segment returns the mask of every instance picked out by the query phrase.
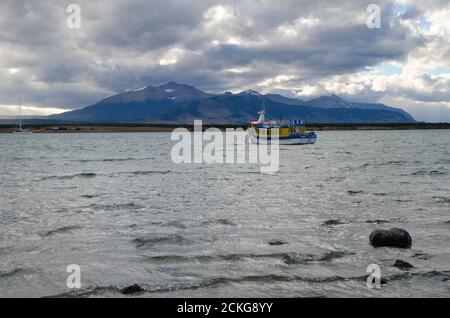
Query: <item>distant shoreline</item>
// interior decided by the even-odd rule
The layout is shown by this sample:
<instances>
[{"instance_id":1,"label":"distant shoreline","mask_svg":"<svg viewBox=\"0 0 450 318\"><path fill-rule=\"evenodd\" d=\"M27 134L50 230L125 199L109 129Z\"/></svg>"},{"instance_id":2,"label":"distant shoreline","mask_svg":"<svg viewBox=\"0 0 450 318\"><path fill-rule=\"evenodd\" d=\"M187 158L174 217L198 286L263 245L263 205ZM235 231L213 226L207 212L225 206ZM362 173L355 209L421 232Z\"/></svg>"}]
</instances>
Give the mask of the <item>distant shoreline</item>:
<instances>
[{"instance_id":1,"label":"distant shoreline","mask_svg":"<svg viewBox=\"0 0 450 318\"><path fill-rule=\"evenodd\" d=\"M170 132L177 128L182 127L192 130L193 126L189 125L157 124L100 124L96 125L90 124L57 124L53 125L47 124L25 124L24 128L29 129L35 133L103 133L148 132ZM358 131L381 130L413 130L450 129L450 123L410 123L406 124L311 124L307 125L307 130L324 131ZM204 129L215 127L220 129L233 128L247 128L247 125L241 125L231 124L229 125L203 125ZM10 133L14 131L15 125L5 125L0 125L0 133Z\"/></svg>"}]
</instances>

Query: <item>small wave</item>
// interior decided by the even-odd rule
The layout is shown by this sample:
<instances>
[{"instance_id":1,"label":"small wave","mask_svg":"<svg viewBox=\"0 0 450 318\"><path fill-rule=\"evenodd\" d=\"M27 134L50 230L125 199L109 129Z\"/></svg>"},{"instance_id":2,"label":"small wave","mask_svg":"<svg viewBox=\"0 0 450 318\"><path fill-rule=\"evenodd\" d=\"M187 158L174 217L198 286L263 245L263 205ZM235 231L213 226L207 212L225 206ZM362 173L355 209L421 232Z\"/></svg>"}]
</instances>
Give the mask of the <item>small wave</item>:
<instances>
[{"instance_id":1,"label":"small wave","mask_svg":"<svg viewBox=\"0 0 450 318\"><path fill-rule=\"evenodd\" d=\"M138 171L128 172L128 174L139 175L145 175L162 174L169 174L173 172L169 170L160 171L154 170L149 170L147 171Z\"/></svg>"},{"instance_id":2,"label":"small wave","mask_svg":"<svg viewBox=\"0 0 450 318\"><path fill-rule=\"evenodd\" d=\"M256 174L261 175L261 173L258 169L258 171L238 171L237 174Z\"/></svg>"},{"instance_id":3,"label":"small wave","mask_svg":"<svg viewBox=\"0 0 450 318\"><path fill-rule=\"evenodd\" d=\"M399 203L404 203L411 202L414 200L406 199L395 199L394 201L398 202Z\"/></svg>"},{"instance_id":4,"label":"small wave","mask_svg":"<svg viewBox=\"0 0 450 318\"><path fill-rule=\"evenodd\" d=\"M146 292L169 292L175 290L185 290L216 287L220 285L226 285L236 283L240 284L251 283L260 283L267 284L271 283L288 282L324 283L330 283L340 281L355 280L362 280L366 278L366 276L356 277L343 277L339 276L319 277L313 277L293 276L269 274L267 275L252 275L236 277L218 277L212 278L195 283L188 283L173 285L169 287L150 290Z\"/></svg>"},{"instance_id":5,"label":"small wave","mask_svg":"<svg viewBox=\"0 0 450 318\"><path fill-rule=\"evenodd\" d=\"M320 261L329 262L334 260L337 259L342 258L348 255L350 255L350 253L342 251L329 251L318 260Z\"/></svg>"},{"instance_id":6,"label":"small wave","mask_svg":"<svg viewBox=\"0 0 450 318\"><path fill-rule=\"evenodd\" d=\"M133 161L137 159L135 158L108 158L100 160L102 162L116 162Z\"/></svg>"},{"instance_id":7,"label":"small wave","mask_svg":"<svg viewBox=\"0 0 450 318\"><path fill-rule=\"evenodd\" d=\"M346 222L341 220L335 219L331 219L333 220L328 220L323 223L323 225L327 226L331 226L340 225L346 224Z\"/></svg>"},{"instance_id":8,"label":"small wave","mask_svg":"<svg viewBox=\"0 0 450 318\"><path fill-rule=\"evenodd\" d=\"M283 259L285 263L290 265L299 264L304 264L310 262L329 262L349 255L349 253L342 251L330 251L325 254L320 256L298 253L288 253L284 254Z\"/></svg>"},{"instance_id":9,"label":"small wave","mask_svg":"<svg viewBox=\"0 0 450 318\"><path fill-rule=\"evenodd\" d=\"M11 246L6 246L4 247L0 247L0 256L3 256L7 255L13 251L14 251L14 248Z\"/></svg>"},{"instance_id":10,"label":"small wave","mask_svg":"<svg viewBox=\"0 0 450 318\"><path fill-rule=\"evenodd\" d=\"M171 221L173 222L168 222L164 224L163 225L163 226L179 228L180 229L185 229L186 227L182 222L176 221Z\"/></svg>"},{"instance_id":11,"label":"small wave","mask_svg":"<svg viewBox=\"0 0 450 318\"><path fill-rule=\"evenodd\" d=\"M380 166L396 166L403 165L407 163L407 161L399 160L390 160L390 161L378 163L375 165Z\"/></svg>"},{"instance_id":12,"label":"small wave","mask_svg":"<svg viewBox=\"0 0 450 318\"><path fill-rule=\"evenodd\" d=\"M24 270L21 268L14 268L14 269L2 271L0 271L0 277L7 277L12 276Z\"/></svg>"},{"instance_id":13,"label":"small wave","mask_svg":"<svg viewBox=\"0 0 450 318\"><path fill-rule=\"evenodd\" d=\"M66 226L62 227L52 230L48 231L45 233L44 234L45 237L53 236L54 235L63 233L70 232L74 230L80 229L83 227L79 226L76 226L76 225L74 226Z\"/></svg>"},{"instance_id":14,"label":"small wave","mask_svg":"<svg viewBox=\"0 0 450 318\"><path fill-rule=\"evenodd\" d=\"M120 293L122 289L118 287L114 286L96 286L92 287L89 287L82 289L59 294L45 297L46 298L75 298L88 297L98 295L102 295L107 292L116 293Z\"/></svg>"},{"instance_id":15,"label":"small wave","mask_svg":"<svg viewBox=\"0 0 450 318\"><path fill-rule=\"evenodd\" d=\"M137 238L132 241L138 248L145 247L150 247L156 245L164 244L181 245L185 244L190 241L188 240L182 236L178 235L167 235L169 236L155 237L148 237L150 238L145 237Z\"/></svg>"},{"instance_id":16,"label":"small wave","mask_svg":"<svg viewBox=\"0 0 450 318\"><path fill-rule=\"evenodd\" d=\"M349 151L338 151L335 153L350 155L354 154L353 153Z\"/></svg>"},{"instance_id":17,"label":"small wave","mask_svg":"<svg viewBox=\"0 0 450 318\"><path fill-rule=\"evenodd\" d=\"M364 192L360 190L351 190L347 191L347 194L352 195L354 195L363 194Z\"/></svg>"},{"instance_id":18,"label":"small wave","mask_svg":"<svg viewBox=\"0 0 450 318\"><path fill-rule=\"evenodd\" d=\"M390 221L377 219L375 220L367 220L366 223L371 224L381 224L390 223Z\"/></svg>"},{"instance_id":19,"label":"small wave","mask_svg":"<svg viewBox=\"0 0 450 318\"><path fill-rule=\"evenodd\" d=\"M268 243L269 245L274 246L279 246L287 244L288 243L283 240L270 240Z\"/></svg>"},{"instance_id":20,"label":"small wave","mask_svg":"<svg viewBox=\"0 0 450 318\"><path fill-rule=\"evenodd\" d=\"M368 275L346 277L337 275L333 276L317 277L292 275L294 276L284 275L269 274L267 275L250 275L234 277L226 277L220 276L194 282L178 282L165 284L161 286L154 286L153 284L139 283L127 287L121 286L98 286L88 287L84 289L56 295L48 297L62 298L69 297L88 297L107 293L124 294L124 291L129 289L136 290L138 295L146 293L150 294L155 293L167 293L184 290L196 290L204 288L214 288L222 285L254 283L259 284L265 284L289 282L302 282L310 284L327 284L339 282L357 281L362 282L367 281ZM442 278L442 282L450 280L450 271L430 271L417 273L409 272L403 272L383 277L381 284L388 284L391 282L417 277L426 279L433 278ZM129 293L128 296L132 296L136 293Z\"/></svg>"},{"instance_id":21,"label":"small wave","mask_svg":"<svg viewBox=\"0 0 450 318\"><path fill-rule=\"evenodd\" d=\"M162 255L158 256L143 256L149 261L154 262L173 263L184 262L195 261L197 257L190 257L178 255Z\"/></svg>"},{"instance_id":22,"label":"small wave","mask_svg":"<svg viewBox=\"0 0 450 318\"><path fill-rule=\"evenodd\" d=\"M140 170L136 171L129 171L113 173L111 176L126 175L133 175L137 176L142 175L142 176L149 175L157 175L174 174L178 174L180 173L169 170Z\"/></svg>"},{"instance_id":23,"label":"small wave","mask_svg":"<svg viewBox=\"0 0 450 318\"><path fill-rule=\"evenodd\" d=\"M229 220L225 219L220 219L216 220L211 220L202 222L203 227L204 226L211 225L221 225L232 226L236 226L236 224Z\"/></svg>"},{"instance_id":24,"label":"small wave","mask_svg":"<svg viewBox=\"0 0 450 318\"><path fill-rule=\"evenodd\" d=\"M204 288L213 288L222 285L226 285L236 283L240 284L251 283L265 283L290 282L301 281L311 283L326 283L354 279L362 280L365 277L348 278L337 276L317 278L294 276L275 275L259 275L235 277L216 277L196 282L189 282L171 283L161 286L152 286L144 283L136 284L139 288L139 295L146 293L164 293L185 290L196 290ZM119 294L123 295L124 287L116 286L96 286L83 289L84 290L73 291L47 297L48 298L78 298L103 295L107 293ZM129 294L129 296L133 296L133 294Z\"/></svg>"},{"instance_id":25,"label":"small wave","mask_svg":"<svg viewBox=\"0 0 450 318\"><path fill-rule=\"evenodd\" d=\"M377 192L379 193L372 193L372 195L377 196L385 196L388 194L381 192Z\"/></svg>"},{"instance_id":26,"label":"small wave","mask_svg":"<svg viewBox=\"0 0 450 318\"><path fill-rule=\"evenodd\" d=\"M83 198L92 199L90 198L94 198L97 196L93 195L82 195L79 197Z\"/></svg>"},{"instance_id":27,"label":"small wave","mask_svg":"<svg viewBox=\"0 0 450 318\"><path fill-rule=\"evenodd\" d=\"M317 260L317 258L316 256L307 254L307 255L300 253L285 253L283 257L283 261L287 264L303 264L309 262L311 262Z\"/></svg>"},{"instance_id":28,"label":"small wave","mask_svg":"<svg viewBox=\"0 0 450 318\"><path fill-rule=\"evenodd\" d=\"M52 180L68 180L76 178L93 178L97 176L97 174L95 173L79 173L79 174L60 176L49 176L41 178L41 181Z\"/></svg>"},{"instance_id":29,"label":"small wave","mask_svg":"<svg viewBox=\"0 0 450 318\"><path fill-rule=\"evenodd\" d=\"M136 204L132 202L131 203L127 203L111 204L107 205L99 204L93 204L88 206L87 208L89 208L100 211L106 211L127 210L139 210L144 208L144 206Z\"/></svg>"},{"instance_id":30,"label":"small wave","mask_svg":"<svg viewBox=\"0 0 450 318\"><path fill-rule=\"evenodd\" d=\"M406 222L406 219L403 217L396 217L398 218L393 218L392 217L391 222L404 223Z\"/></svg>"},{"instance_id":31,"label":"small wave","mask_svg":"<svg viewBox=\"0 0 450 318\"><path fill-rule=\"evenodd\" d=\"M75 162L85 163L96 162L119 162L130 161L137 160L134 158L107 158L103 159L85 159L75 160Z\"/></svg>"},{"instance_id":32,"label":"small wave","mask_svg":"<svg viewBox=\"0 0 450 318\"><path fill-rule=\"evenodd\" d=\"M403 272L395 274L392 275L385 278L386 282L403 280L408 279L410 279L416 277L427 279L434 278L443 278L441 279L445 281L445 279L450 279L450 271L441 271L431 270L433 271L421 272Z\"/></svg>"},{"instance_id":33,"label":"small wave","mask_svg":"<svg viewBox=\"0 0 450 318\"><path fill-rule=\"evenodd\" d=\"M77 174L70 176L67 177L71 178L93 178L97 176L97 174L95 173L79 173L81 174Z\"/></svg>"},{"instance_id":34,"label":"small wave","mask_svg":"<svg viewBox=\"0 0 450 318\"><path fill-rule=\"evenodd\" d=\"M328 181L341 181L346 179L346 177L340 176L333 176L329 177L325 180Z\"/></svg>"},{"instance_id":35,"label":"small wave","mask_svg":"<svg viewBox=\"0 0 450 318\"><path fill-rule=\"evenodd\" d=\"M417 258L423 260L428 260L431 256L427 254L423 253L414 253L416 254L412 255L412 257Z\"/></svg>"},{"instance_id":36,"label":"small wave","mask_svg":"<svg viewBox=\"0 0 450 318\"><path fill-rule=\"evenodd\" d=\"M434 196L432 197L436 202L443 203L450 203L450 198L441 196Z\"/></svg>"},{"instance_id":37,"label":"small wave","mask_svg":"<svg viewBox=\"0 0 450 318\"><path fill-rule=\"evenodd\" d=\"M113 158L93 159L86 159L72 160L75 162L87 163L92 162L120 162L133 161L137 161L154 160L154 157L148 157L138 158L128 157L126 158Z\"/></svg>"},{"instance_id":38,"label":"small wave","mask_svg":"<svg viewBox=\"0 0 450 318\"><path fill-rule=\"evenodd\" d=\"M273 253L271 254L237 254L215 255L193 255L189 256L179 255L167 255L147 256L143 256L148 260L152 262L162 262L166 263L177 262L209 262L226 261L230 261L234 262L241 261L245 259L279 259L283 257L284 253Z\"/></svg>"},{"instance_id":39,"label":"small wave","mask_svg":"<svg viewBox=\"0 0 450 318\"><path fill-rule=\"evenodd\" d=\"M214 288L222 285L254 283L261 284L265 284L285 282L303 282L313 284L324 284L345 281L349 281L353 280L362 281L367 279L367 275L352 277L335 276L319 277L311 277L268 274L269 275L252 275L233 277L215 277L195 282L183 282L171 283L161 286L156 286L143 283L135 284L130 287L138 291L139 295L146 293L162 293L186 290L196 290L204 288ZM82 290L51 296L56 298L73 297L86 297L108 293L124 294L123 292L128 287L116 286L97 286L86 288ZM130 296L134 296L131 292Z\"/></svg>"},{"instance_id":40,"label":"small wave","mask_svg":"<svg viewBox=\"0 0 450 318\"><path fill-rule=\"evenodd\" d=\"M430 170L432 171L426 170L419 170L410 174L414 176L418 176L431 175L429 176L438 175L446 175L447 173L442 171L436 170Z\"/></svg>"}]
</instances>

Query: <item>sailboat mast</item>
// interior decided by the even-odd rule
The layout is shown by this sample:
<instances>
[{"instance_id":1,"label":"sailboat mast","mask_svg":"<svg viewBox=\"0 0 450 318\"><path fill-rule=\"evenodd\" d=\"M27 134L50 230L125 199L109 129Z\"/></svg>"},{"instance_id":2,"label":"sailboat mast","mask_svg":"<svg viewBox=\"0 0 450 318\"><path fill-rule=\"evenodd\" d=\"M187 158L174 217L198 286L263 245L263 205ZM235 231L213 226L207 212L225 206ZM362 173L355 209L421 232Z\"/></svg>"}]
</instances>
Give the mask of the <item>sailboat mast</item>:
<instances>
[{"instance_id":1,"label":"sailboat mast","mask_svg":"<svg viewBox=\"0 0 450 318\"><path fill-rule=\"evenodd\" d=\"M20 98L19 114L19 131L22 131L22 122L21 118L22 114L21 116L22 112L22 98Z\"/></svg>"}]
</instances>

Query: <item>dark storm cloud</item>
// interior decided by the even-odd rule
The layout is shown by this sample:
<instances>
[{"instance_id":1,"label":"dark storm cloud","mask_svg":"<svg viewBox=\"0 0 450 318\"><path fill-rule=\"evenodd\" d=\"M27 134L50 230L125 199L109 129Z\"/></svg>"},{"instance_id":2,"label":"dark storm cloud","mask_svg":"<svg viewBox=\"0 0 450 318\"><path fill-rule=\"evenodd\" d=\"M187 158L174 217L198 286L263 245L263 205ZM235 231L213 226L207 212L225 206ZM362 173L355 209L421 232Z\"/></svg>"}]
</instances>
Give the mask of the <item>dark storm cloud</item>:
<instances>
[{"instance_id":1,"label":"dark storm cloud","mask_svg":"<svg viewBox=\"0 0 450 318\"><path fill-rule=\"evenodd\" d=\"M410 53L426 43L425 38L407 28L401 21L415 18L422 9L419 5L401 17L396 16L391 1L379 1L382 9L382 29L369 29L366 25L366 7L374 1L312 1L298 0L273 2L265 0L231 1L200 1L168 0L137 1L121 0L23 1L3 0L0 4L0 72L7 79L0 84L0 105L16 104L16 97L9 93L20 85L21 94L33 105L45 107L75 108L84 106L111 94L149 84L156 84L171 80L188 83L211 92L245 89L257 86L266 80L284 73L293 87L332 76L357 72L386 61L404 61ZM78 3L82 11L82 28L77 31L66 28L66 6L73 2Z\"/></svg>"},{"instance_id":2,"label":"dark storm cloud","mask_svg":"<svg viewBox=\"0 0 450 318\"><path fill-rule=\"evenodd\" d=\"M102 13L98 16L91 13L93 20L88 23L89 37L88 41L95 46L106 46L114 49L125 50L130 48L140 52L160 49L180 42L189 41L201 22L203 13L213 2L209 1L198 2L194 1L175 1L156 0L152 1L117 1L112 5L103 1L96 2L96 6L91 6L89 10Z\"/></svg>"}]
</instances>

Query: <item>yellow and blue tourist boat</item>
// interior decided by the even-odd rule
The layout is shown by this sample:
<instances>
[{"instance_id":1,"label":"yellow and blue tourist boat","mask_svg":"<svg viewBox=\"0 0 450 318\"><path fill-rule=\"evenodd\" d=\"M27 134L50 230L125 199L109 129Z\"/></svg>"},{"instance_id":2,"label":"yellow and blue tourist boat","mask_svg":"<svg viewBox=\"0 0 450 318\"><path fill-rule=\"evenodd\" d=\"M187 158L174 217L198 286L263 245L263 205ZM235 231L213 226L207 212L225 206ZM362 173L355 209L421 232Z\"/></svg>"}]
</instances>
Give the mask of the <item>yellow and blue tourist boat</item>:
<instances>
[{"instance_id":1,"label":"yellow and blue tourist boat","mask_svg":"<svg viewBox=\"0 0 450 318\"><path fill-rule=\"evenodd\" d=\"M257 144L268 144L272 143L272 139L282 145L296 145L315 144L317 140L317 134L313 131L306 131L306 127L303 120L269 121L265 120L265 108L263 105L263 109L257 114L261 115L257 121L252 121L249 135L252 143Z\"/></svg>"}]
</instances>

